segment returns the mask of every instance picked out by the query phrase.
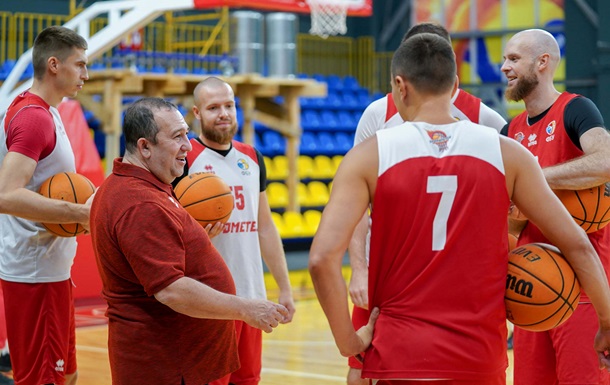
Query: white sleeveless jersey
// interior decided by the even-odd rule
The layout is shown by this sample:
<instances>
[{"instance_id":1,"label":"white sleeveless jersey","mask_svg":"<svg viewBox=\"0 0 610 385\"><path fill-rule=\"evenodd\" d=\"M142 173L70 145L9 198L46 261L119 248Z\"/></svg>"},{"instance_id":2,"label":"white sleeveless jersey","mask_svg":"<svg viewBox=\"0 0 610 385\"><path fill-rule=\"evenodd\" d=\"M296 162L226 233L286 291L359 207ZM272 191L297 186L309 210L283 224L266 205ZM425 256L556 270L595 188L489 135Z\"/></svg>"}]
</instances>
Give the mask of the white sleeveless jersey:
<instances>
[{"instance_id":1,"label":"white sleeveless jersey","mask_svg":"<svg viewBox=\"0 0 610 385\"><path fill-rule=\"evenodd\" d=\"M354 142L354 146L375 134L376 131L400 125L404 122L396 110L390 94L389 94L373 102L365 109L357 127ZM506 122L501 115L481 102L478 98L473 97L462 90L458 89L451 99L451 114L458 120L470 120L480 124L494 128L499 132L506 124ZM470 98L464 98L467 94ZM468 115L473 116L471 120Z\"/></svg>"},{"instance_id":2,"label":"white sleeveless jersey","mask_svg":"<svg viewBox=\"0 0 610 385\"><path fill-rule=\"evenodd\" d=\"M237 296L247 298L266 298L262 261L258 231L258 216L260 193L260 168L254 147L233 140L230 152L225 156L207 148L195 139L191 139L193 149L188 155L189 174L200 172L211 172L219 176L231 187L235 200L235 206L222 234L212 238L212 242L227 264L235 282Z\"/></svg>"},{"instance_id":3,"label":"white sleeveless jersey","mask_svg":"<svg viewBox=\"0 0 610 385\"><path fill-rule=\"evenodd\" d=\"M6 281L32 283L55 282L66 280L70 277L70 271L76 252L76 238L70 238L58 237L48 232L40 223L5 214L0 214L0 278ZM75 172L75 158L66 132L57 109L51 106L48 110L51 114L55 125L56 141L54 150L45 158L39 160L32 178L25 187L30 190L38 193L41 184L50 177L61 172ZM6 127L7 123L5 119L14 117L15 113L10 106L0 126L0 164L8 153ZM23 106L18 113L27 113L26 108L45 108L41 105L34 106Z\"/></svg>"}]
</instances>

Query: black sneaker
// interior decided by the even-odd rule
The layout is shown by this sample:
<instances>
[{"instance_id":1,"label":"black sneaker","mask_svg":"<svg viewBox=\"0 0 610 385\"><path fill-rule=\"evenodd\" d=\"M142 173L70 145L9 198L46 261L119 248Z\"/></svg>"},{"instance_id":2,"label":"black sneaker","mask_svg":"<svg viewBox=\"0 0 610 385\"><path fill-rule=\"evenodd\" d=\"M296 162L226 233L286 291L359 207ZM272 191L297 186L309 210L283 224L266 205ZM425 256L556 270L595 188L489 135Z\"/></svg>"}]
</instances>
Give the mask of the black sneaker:
<instances>
[{"instance_id":1,"label":"black sneaker","mask_svg":"<svg viewBox=\"0 0 610 385\"><path fill-rule=\"evenodd\" d=\"M12 370L12 366L9 352L5 354L0 354L0 372L9 372ZM0 385L2 384L0 381Z\"/></svg>"}]
</instances>

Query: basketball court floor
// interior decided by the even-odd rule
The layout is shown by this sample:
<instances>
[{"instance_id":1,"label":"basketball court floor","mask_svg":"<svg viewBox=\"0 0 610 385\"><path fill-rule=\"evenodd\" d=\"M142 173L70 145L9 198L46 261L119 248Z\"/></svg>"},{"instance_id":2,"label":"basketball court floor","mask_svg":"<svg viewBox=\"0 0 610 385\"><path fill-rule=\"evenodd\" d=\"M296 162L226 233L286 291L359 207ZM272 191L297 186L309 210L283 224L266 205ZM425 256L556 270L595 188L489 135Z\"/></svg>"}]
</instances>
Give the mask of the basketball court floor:
<instances>
[{"instance_id":1,"label":"basketball court floor","mask_svg":"<svg viewBox=\"0 0 610 385\"><path fill-rule=\"evenodd\" d=\"M278 326L271 334L264 334L263 351L263 368L261 385L300 385L305 384L328 385L346 384L345 376L347 371L347 359L340 355L335 345L325 317L313 291L307 270L291 271L291 279L295 293L296 306L297 310L292 323ZM111 381L107 347L107 328L103 314L104 308L102 304L85 306L79 306L77 310L77 347L79 371L79 383L90 385L110 385ZM510 367L507 372L507 385L512 385L512 371ZM277 298L277 293L272 287L269 292L269 299ZM512 351L509 351L509 361L512 362ZM158 358L150 357L154 361Z\"/></svg>"}]
</instances>

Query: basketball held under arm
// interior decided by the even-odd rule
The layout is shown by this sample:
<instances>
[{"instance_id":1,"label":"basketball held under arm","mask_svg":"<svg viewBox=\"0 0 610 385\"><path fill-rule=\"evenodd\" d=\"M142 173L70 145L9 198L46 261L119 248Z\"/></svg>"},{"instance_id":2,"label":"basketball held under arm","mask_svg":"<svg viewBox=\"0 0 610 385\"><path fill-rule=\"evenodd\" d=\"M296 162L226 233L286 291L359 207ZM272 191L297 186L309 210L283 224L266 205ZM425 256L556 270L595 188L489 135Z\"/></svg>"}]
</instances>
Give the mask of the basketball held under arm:
<instances>
[{"instance_id":1,"label":"basketball held under arm","mask_svg":"<svg viewBox=\"0 0 610 385\"><path fill-rule=\"evenodd\" d=\"M584 154L583 156L573 159L567 162L544 168L543 171L548 184L554 189L577 190L594 187L610 181L610 133L605 129L601 127L597 127L589 130L580 137L580 144Z\"/></svg>"},{"instance_id":2,"label":"basketball held under arm","mask_svg":"<svg viewBox=\"0 0 610 385\"><path fill-rule=\"evenodd\" d=\"M518 143L501 137L503 157L506 170L507 186L512 199L523 212L542 232L549 241L560 249L576 273L582 286L589 296L598 313L600 320L600 327L610 331L610 290L604 270L599 258L584 231L577 225L563 205L547 184L541 170L533 156ZM606 346L610 348L610 333Z\"/></svg>"},{"instance_id":3,"label":"basketball held under arm","mask_svg":"<svg viewBox=\"0 0 610 385\"><path fill-rule=\"evenodd\" d=\"M46 198L36 192L26 189L25 187L34 174L37 164L33 159L16 152L9 152L5 157L0 168L0 213L12 215L33 221L48 223L76 223L87 224L88 229L90 204L76 204L62 200Z\"/></svg>"}]
</instances>

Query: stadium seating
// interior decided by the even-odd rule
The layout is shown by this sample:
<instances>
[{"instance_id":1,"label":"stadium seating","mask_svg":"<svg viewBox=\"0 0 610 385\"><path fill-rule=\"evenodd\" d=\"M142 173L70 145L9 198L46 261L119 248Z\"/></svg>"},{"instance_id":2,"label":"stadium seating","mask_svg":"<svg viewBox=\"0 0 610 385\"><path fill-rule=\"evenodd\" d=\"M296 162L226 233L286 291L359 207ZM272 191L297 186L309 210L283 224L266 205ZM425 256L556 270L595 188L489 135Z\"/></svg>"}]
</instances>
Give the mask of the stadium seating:
<instances>
[{"instance_id":1,"label":"stadium seating","mask_svg":"<svg viewBox=\"0 0 610 385\"><path fill-rule=\"evenodd\" d=\"M288 190L285 184L277 182L273 182L268 184L266 191L266 193L269 203L270 209L285 209L288 204Z\"/></svg>"},{"instance_id":2,"label":"stadium seating","mask_svg":"<svg viewBox=\"0 0 610 385\"><path fill-rule=\"evenodd\" d=\"M298 168L299 178L302 180L306 180L310 178L314 172L313 170L314 168L313 160L310 156L300 155L298 159Z\"/></svg>"},{"instance_id":3,"label":"stadium seating","mask_svg":"<svg viewBox=\"0 0 610 385\"><path fill-rule=\"evenodd\" d=\"M289 235L285 225L284 220L282 215L276 212L271 212L272 219L278 231L281 238L288 238Z\"/></svg>"},{"instance_id":4,"label":"stadium seating","mask_svg":"<svg viewBox=\"0 0 610 385\"><path fill-rule=\"evenodd\" d=\"M305 226L302 215L298 212L288 211L283 214L284 226L287 239L288 238L299 238L304 236L305 230Z\"/></svg>"},{"instance_id":5,"label":"stadium seating","mask_svg":"<svg viewBox=\"0 0 610 385\"><path fill-rule=\"evenodd\" d=\"M316 135L311 132L303 132L301 137L300 148L300 154L310 156L314 156L319 153L318 144L317 140Z\"/></svg>"},{"instance_id":6,"label":"stadium seating","mask_svg":"<svg viewBox=\"0 0 610 385\"><path fill-rule=\"evenodd\" d=\"M288 176L288 161L285 155L274 156L273 160L275 168L276 175L278 179L285 180Z\"/></svg>"},{"instance_id":7,"label":"stadium seating","mask_svg":"<svg viewBox=\"0 0 610 385\"><path fill-rule=\"evenodd\" d=\"M311 181L307 186L309 194L308 195L308 202L310 207L322 207L326 205L329 199L329 192L328 188L326 184L320 181Z\"/></svg>"},{"instance_id":8,"label":"stadium seating","mask_svg":"<svg viewBox=\"0 0 610 385\"><path fill-rule=\"evenodd\" d=\"M312 178L322 180L329 180L333 178L336 171L334 167L333 163L330 157L323 155L318 155L313 158L314 162L314 169L313 173Z\"/></svg>"},{"instance_id":9,"label":"stadium seating","mask_svg":"<svg viewBox=\"0 0 610 385\"><path fill-rule=\"evenodd\" d=\"M317 151L308 155L314 156L318 154L322 154L330 156L338 154L340 152L337 148L337 146L334 135L328 132L321 132L318 136L318 144L319 142L318 151Z\"/></svg>"},{"instance_id":10,"label":"stadium seating","mask_svg":"<svg viewBox=\"0 0 610 385\"><path fill-rule=\"evenodd\" d=\"M317 231L320 221L322 215L321 211L315 210L308 210L303 213L303 217L305 226L305 234L313 237Z\"/></svg>"}]
</instances>

